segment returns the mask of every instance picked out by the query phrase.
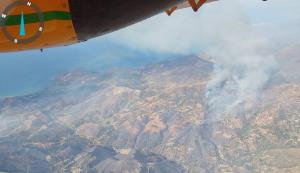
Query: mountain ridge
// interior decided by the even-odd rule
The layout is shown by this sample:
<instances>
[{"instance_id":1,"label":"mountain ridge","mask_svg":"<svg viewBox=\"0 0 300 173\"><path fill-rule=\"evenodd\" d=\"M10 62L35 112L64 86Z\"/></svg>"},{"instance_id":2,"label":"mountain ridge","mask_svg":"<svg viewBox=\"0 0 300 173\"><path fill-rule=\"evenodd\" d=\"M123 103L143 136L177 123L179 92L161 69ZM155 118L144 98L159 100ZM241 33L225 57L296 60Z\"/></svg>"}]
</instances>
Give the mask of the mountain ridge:
<instances>
[{"instance_id":1,"label":"mountain ridge","mask_svg":"<svg viewBox=\"0 0 300 173\"><path fill-rule=\"evenodd\" d=\"M35 95L11 98L0 102L0 116L2 120L0 127L0 170L4 172L24 172L28 169L32 172L113 172L117 173L122 172L142 173L151 172L206 173L239 172L299 172L300 152L300 116L300 85L296 83L273 83L269 85L261 96L261 100L255 104L255 110L232 116L226 116L220 121L205 121L208 115L205 92L213 71L213 64L194 56L190 56L171 61L151 65L138 69L124 69L114 72L110 71L102 75L77 71L63 74L56 78L56 82L53 86ZM276 156L280 154L286 160L281 164Z\"/></svg>"}]
</instances>

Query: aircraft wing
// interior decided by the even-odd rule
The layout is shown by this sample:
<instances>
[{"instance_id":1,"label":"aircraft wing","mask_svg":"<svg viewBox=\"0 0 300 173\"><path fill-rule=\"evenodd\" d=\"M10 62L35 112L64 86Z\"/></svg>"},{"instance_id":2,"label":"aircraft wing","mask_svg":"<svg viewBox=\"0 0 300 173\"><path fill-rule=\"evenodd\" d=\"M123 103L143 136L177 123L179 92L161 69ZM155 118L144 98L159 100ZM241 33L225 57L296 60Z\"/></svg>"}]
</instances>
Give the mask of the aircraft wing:
<instances>
[{"instance_id":1,"label":"aircraft wing","mask_svg":"<svg viewBox=\"0 0 300 173\"><path fill-rule=\"evenodd\" d=\"M62 46L78 43L112 32L143 20L160 13L165 10L169 16L177 9L189 7L196 11L204 4L215 0L126 0L87 0L59 0L0 0L0 52L9 52L36 49L41 49L53 47Z\"/></svg>"}]
</instances>

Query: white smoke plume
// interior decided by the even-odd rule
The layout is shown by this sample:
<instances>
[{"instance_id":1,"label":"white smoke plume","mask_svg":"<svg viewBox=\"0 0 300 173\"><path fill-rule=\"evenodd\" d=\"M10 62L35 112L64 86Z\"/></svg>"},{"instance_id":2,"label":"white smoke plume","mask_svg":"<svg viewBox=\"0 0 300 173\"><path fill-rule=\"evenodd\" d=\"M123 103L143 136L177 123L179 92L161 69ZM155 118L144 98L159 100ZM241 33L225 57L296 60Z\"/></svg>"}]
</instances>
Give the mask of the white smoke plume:
<instances>
[{"instance_id":1,"label":"white smoke plume","mask_svg":"<svg viewBox=\"0 0 300 173\"><path fill-rule=\"evenodd\" d=\"M219 15L217 20L221 20L228 24L216 30L218 43L210 52L210 55L213 59L215 64L214 69L214 73L210 81L207 86L207 90L206 95L209 112L213 119L214 120L221 120L224 116L237 114L240 111L244 112L254 107L244 106L247 101L255 104L264 88L268 83L274 73L277 69L277 64L273 55L272 44L267 38L255 31L255 28L244 19L242 14L237 14L235 19L229 18ZM231 12L224 12L227 14Z\"/></svg>"},{"instance_id":2,"label":"white smoke plume","mask_svg":"<svg viewBox=\"0 0 300 173\"><path fill-rule=\"evenodd\" d=\"M259 42L254 40L250 41L248 40L235 47L230 45L230 50L227 46L222 47L215 55L214 57L219 57L215 61L214 75L212 79L209 83L207 87L207 96L209 108L219 115L219 114L234 113L237 107L243 103L248 100L256 100L258 96L267 83L271 78L272 74L276 68L276 63L272 55L262 54L256 52L257 46L262 46ZM229 44L238 44L230 42Z\"/></svg>"}]
</instances>

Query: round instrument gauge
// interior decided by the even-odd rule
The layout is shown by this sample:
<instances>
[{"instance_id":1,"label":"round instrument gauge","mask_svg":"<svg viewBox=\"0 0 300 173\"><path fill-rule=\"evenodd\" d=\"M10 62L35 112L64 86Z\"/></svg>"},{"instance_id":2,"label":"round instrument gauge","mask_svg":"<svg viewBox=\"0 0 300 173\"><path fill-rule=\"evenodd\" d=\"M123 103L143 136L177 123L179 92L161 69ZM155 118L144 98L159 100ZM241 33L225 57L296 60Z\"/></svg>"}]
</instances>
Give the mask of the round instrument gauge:
<instances>
[{"instance_id":1,"label":"round instrument gauge","mask_svg":"<svg viewBox=\"0 0 300 173\"><path fill-rule=\"evenodd\" d=\"M39 38L44 30L44 15L38 6L30 1L24 0L19 0L21 1L16 1L8 5L3 11L0 17L0 22L1 30L6 38L15 44L27 44L33 42Z\"/></svg>"}]
</instances>

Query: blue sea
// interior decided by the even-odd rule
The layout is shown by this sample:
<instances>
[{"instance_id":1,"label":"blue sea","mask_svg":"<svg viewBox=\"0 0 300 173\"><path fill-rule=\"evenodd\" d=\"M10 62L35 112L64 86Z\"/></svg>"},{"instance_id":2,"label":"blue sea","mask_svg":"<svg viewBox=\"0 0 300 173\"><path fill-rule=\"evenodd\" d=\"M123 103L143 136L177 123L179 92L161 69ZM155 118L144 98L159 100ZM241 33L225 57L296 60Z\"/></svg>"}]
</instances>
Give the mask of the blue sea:
<instances>
[{"instance_id":1,"label":"blue sea","mask_svg":"<svg viewBox=\"0 0 300 173\"><path fill-rule=\"evenodd\" d=\"M160 54L149 52L135 50L111 41L107 37L100 38L74 45L56 48L45 49L42 53L38 50L13 53L0 53L0 98L15 96L25 95L37 92L49 86L57 75L75 70L80 70L94 72L102 72L111 68L126 67L131 67L133 68L143 66L147 64L154 63L170 59L177 56L170 54Z\"/></svg>"}]
</instances>

